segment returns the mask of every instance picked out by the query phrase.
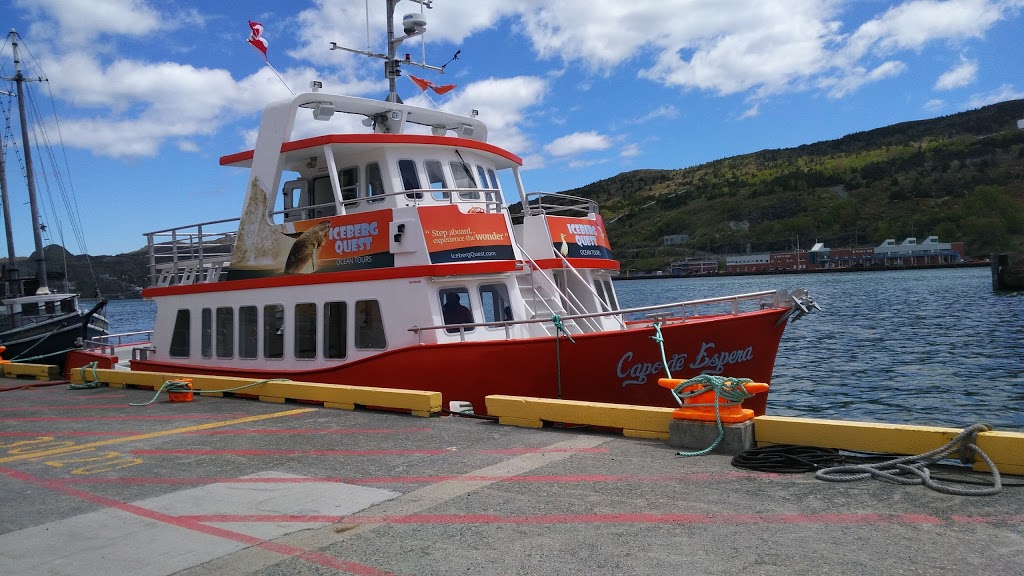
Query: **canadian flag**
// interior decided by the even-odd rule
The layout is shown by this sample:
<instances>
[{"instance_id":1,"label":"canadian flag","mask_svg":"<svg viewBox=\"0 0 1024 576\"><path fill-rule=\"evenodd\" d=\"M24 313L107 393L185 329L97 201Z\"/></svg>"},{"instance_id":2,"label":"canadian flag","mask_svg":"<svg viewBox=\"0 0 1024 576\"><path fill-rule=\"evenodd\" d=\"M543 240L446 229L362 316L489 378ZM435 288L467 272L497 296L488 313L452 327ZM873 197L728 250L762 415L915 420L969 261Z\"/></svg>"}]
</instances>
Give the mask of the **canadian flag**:
<instances>
[{"instance_id":1,"label":"canadian flag","mask_svg":"<svg viewBox=\"0 0 1024 576\"><path fill-rule=\"evenodd\" d=\"M249 25L251 29L251 33L247 41L251 45L262 53L265 59L267 58L268 41L262 36L263 32L263 25L257 22L249 21Z\"/></svg>"},{"instance_id":2,"label":"canadian flag","mask_svg":"<svg viewBox=\"0 0 1024 576\"><path fill-rule=\"evenodd\" d=\"M417 77L410 74L408 76L412 82L416 84L422 91L426 91L428 88L432 90L437 94L442 95L452 90L458 86L454 84L438 86L432 83L431 81Z\"/></svg>"}]
</instances>

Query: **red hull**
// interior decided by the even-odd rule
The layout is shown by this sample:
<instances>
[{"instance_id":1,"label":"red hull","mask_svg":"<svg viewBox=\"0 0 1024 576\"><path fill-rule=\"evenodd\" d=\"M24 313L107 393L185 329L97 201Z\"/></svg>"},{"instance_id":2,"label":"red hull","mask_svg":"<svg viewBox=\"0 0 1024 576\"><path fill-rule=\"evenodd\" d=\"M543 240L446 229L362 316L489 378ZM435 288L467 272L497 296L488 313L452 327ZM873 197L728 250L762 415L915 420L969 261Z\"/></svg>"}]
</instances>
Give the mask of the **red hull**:
<instances>
[{"instance_id":1,"label":"red hull","mask_svg":"<svg viewBox=\"0 0 1024 576\"><path fill-rule=\"evenodd\" d=\"M484 397L493 394L517 395L627 404L676 407L676 402L668 390L657 385L657 379L666 375L652 327L574 336L575 344L567 338L544 338L415 346L387 352L367 359L315 370L291 371L240 370L151 361L132 361L132 370L191 373L254 378L287 378L298 381L439 391L445 404L452 400L470 401L477 413L485 413ZM685 322L661 326L669 369L673 378L688 378L703 373L746 378L769 384L785 322L778 322L787 309L768 309L735 316L725 315L689 319ZM743 403L760 415L765 413L768 393L759 394Z\"/></svg>"}]
</instances>

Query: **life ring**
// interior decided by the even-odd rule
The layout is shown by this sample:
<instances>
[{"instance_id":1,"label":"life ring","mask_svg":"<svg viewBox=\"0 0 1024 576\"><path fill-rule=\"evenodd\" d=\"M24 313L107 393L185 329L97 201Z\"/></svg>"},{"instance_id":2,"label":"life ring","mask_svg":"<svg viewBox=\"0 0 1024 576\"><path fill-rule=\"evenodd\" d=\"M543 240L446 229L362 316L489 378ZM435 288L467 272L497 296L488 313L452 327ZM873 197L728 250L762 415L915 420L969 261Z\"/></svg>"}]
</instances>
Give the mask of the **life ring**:
<instances>
[{"instance_id":1,"label":"life ring","mask_svg":"<svg viewBox=\"0 0 1024 576\"><path fill-rule=\"evenodd\" d=\"M480 207L473 207L468 210L468 213L483 213L484 209Z\"/></svg>"}]
</instances>

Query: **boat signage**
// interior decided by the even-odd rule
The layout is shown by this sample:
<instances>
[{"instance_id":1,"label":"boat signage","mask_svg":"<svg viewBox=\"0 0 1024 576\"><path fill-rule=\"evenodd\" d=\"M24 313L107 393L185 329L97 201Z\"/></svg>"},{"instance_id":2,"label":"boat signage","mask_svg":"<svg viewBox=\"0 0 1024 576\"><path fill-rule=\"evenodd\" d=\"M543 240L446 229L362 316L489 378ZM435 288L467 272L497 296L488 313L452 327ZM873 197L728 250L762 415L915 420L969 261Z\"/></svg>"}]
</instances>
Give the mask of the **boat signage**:
<instances>
[{"instance_id":1,"label":"boat signage","mask_svg":"<svg viewBox=\"0 0 1024 576\"><path fill-rule=\"evenodd\" d=\"M596 258L611 259L612 255L609 240L600 216L596 219L547 216L547 222L554 249L566 257L573 258Z\"/></svg>"},{"instance_id":2,"label":"boat signage","mask_svg":"<svg viewBox=\"0 0 1024 576\"><path fill-rule=\"evenodd\" d=\"M513 260L514 255L509 231L503 214L487 213L464 213L455 205L437 207L423 207L418 210L425 240L432 264L489 260Z\"/></svg>"},{"instance_id":3,"label":"boat signage","mask_svg":"<svg viewBox=\"0 0 1024 576\"><path fill-rule=\"evenodd\" d=\"M390 251L388 232L392 217L390 209L367 213L332 217L295 223L294 228L299 234L288 257L285 268L286 273L307 272L328 272L392 267L394 263L393 255ZM315 262L310 262L306 252L315 253Z\"/></svg>"},{"instance_id":4,"label":"boat signage","mask_svg":"<svg viewBox=\"0 0 1024 576\"><path fill-rule=\"evenodd\" d=\"M666 357L664 361L647 362L636 360L632 351L625 352L619 359L616 366L616 374L623 387L648 383L648 376L656 376L665 373L666 363L669 371L675 373L696 370L703 374L722 374L727 367L754 360L753 346L727 350L717 350L715 342L701 342L700 351L694 356L683 353L677 353Z\"/></svg>"}]
</instances>

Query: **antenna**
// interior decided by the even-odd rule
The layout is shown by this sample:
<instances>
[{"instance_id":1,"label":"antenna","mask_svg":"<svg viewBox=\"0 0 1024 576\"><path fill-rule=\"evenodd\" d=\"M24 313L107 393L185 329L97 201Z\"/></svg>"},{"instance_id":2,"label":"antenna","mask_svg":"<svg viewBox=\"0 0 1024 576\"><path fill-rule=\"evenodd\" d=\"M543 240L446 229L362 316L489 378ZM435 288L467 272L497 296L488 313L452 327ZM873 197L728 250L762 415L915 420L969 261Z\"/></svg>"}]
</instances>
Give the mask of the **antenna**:
<instances>
[{"instance_id":1,"label":"antenna","mask_svg":"<svg viewBox=\"0 0 1024 576\"><path fill-rule=\"evenodd\" d=\"M440 67L429 65L424 62L414 62L408 59L400 60L396 57L398 46L405 40L424 35L426 26L426 21L421 13L411 13L403 16L402 23L404 36L394 37L394 19L395 7L400 0L387 0L387 18L388 50L387 54L376 53L369 50L359 50L340 46L335 42L331 42L331 50L343 50L371 57L385 60L385 76L389 81L389 93L385 101L401 103L401 98L397 95L396 78L401 75L400 66L404 64L444 73L444 67ZM433 0L409 0L420 4L423 8L432 9ZM423 50L425 61L425 44Z\"/></svg>"}]
</instances>

